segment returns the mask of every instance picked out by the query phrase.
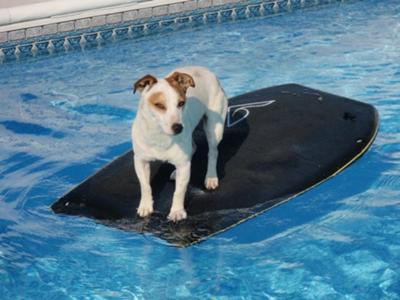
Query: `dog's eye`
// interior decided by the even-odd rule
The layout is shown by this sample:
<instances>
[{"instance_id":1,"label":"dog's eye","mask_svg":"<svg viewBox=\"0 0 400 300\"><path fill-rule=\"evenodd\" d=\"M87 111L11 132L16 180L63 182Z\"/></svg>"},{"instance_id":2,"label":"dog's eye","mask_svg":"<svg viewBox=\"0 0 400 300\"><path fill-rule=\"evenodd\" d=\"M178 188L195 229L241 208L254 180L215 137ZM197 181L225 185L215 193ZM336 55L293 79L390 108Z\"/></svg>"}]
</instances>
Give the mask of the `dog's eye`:
<instances>
[{"instance_id":1,"label":"dog's eye","mask_svg":"<svg viewBox=\"0 0 400 300\"><path fill-rule=\"evenodd\" d=\"M166 109L165 105L164 105L161 103L155 103L154 105L158 108L162 110L165 110Z\"/></svg>"},{"instance_id":2,"label":"dog's eye","mask_svg":"<svg viewBox=\"0 0 400 300\"><path fill-rule=\"evenodd\" d=\"M178 101L178 107L183 107L185 103L184 101L180 101L179 103Z\"/></svg>"}]
</instances>

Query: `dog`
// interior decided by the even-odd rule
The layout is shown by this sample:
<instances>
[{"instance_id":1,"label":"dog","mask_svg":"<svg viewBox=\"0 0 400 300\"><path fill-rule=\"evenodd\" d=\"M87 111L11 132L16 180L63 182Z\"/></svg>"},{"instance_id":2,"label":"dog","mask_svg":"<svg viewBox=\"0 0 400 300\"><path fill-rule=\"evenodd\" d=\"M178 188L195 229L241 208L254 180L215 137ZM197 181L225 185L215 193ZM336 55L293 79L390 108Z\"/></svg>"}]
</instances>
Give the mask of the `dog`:
<instances>
[{"instance_id":1,"label":"dog","mask_svg":"<svg viewBox=\"0 0 400 300\"><path fill-rule=\"evenodd\" d=\"M192 134L197 125L203 120L203 125L209 148L208 156L207 171L204 183L207 190L214 190L220 185L217 173L218 146L223 136L228 100L215 74L206 68L195 66L189 66L174 70L167 77L159 79L151 75L146 75L134 83L133 90L141 93L138 111L132 126L132 140L134 151L134 168L140 184L141 198L137 212L140 217L148 217L153 211L153 200L150 182L150 162L157 160L172 163L176 169L170 178L175 179L175 190L173 195L172 204L168 217L170 221L176 222L184 219L188 216L184 206L185 195L190 178L192 156L195 150Z\"/></svg>"}]
</instances>

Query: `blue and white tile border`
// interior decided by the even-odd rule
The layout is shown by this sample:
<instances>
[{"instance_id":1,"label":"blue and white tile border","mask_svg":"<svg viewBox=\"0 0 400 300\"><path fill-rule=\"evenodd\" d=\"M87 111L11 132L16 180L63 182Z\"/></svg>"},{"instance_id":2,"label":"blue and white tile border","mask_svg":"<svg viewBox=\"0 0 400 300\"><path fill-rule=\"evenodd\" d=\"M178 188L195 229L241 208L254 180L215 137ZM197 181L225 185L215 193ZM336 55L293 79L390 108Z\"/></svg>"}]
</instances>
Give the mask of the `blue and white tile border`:
<instances>
[{"instance_id":1,"label":"blue and white tile border","mask_svg":"<svg viewBox=\"0 0 400 300\"><path fill-rule=\"evenodd\" d=\"M58 22L6 31L1 32L1 28L7 28L7 26L0 26L0 63L17 59L58 52L63 52L101 46L102 44L119 40L136 38L150 34L170 31L185 27L199 26L208 23L217 23L266 16L272 16L297 9L345 1L343 0L271 0L267 1L251 0L242 1L238 0L178 0L170 4L145 7L137 9L123 10L110 13L97 15Z\"/></svg>"}]
</instances>

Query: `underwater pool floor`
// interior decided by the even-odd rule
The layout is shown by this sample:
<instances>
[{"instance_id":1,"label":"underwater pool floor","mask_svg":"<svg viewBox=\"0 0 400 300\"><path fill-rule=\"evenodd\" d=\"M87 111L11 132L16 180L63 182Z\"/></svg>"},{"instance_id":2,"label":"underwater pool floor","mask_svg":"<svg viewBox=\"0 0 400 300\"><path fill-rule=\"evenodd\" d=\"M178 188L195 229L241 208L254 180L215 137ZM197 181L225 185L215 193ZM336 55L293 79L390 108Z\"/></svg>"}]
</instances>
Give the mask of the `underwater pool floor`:
<instances>
[{"instance_id":1,"label":"underwater pool floor","mask_svg":"<svg viewBox=\"0 0 400 300\"><path fill-rule=\"evenodd\" d=\"M398 299L400 295L400 50L400 8L396 0L382 1L368 0L291 13L277 17L209 25L107 45L102 48L0 64L0 243L0 294L2 299L83 299L236 299ZM178 250L149 235L139 235L110 228L85 218L54 215L48 206L88 176L130 148L130 125L138 106L138 96L132 94L132 83L143 74L166 75L172 68L189 64L205 65L216 72L229 97L264 87L294 82L375 105L380 114L381 126L375 143L364 156L333 179L289 202L193 247Z\"/></svg>"}]
</instances>

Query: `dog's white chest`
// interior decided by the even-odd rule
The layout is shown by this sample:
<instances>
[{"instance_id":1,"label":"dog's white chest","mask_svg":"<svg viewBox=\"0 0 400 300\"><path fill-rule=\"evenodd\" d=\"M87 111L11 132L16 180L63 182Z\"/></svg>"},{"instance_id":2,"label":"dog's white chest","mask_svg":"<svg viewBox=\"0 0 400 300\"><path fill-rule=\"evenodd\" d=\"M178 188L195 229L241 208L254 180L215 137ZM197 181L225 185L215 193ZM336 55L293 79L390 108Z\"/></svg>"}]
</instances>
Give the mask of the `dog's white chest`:
<instances>
[{"instance_id":1,"label":"dog's white chest","mask_svg":"<svg viewBox=\"0 0 400 300\"><path fill-rule=\"evenodd\" d=\"M135 155L139 158L151 161L157 160L169 162L176 165L183 161L190 160L191 149L192 145L192 139L191 135L182 135L179 140L171 139L165 140L152 137L135 136L137 137L133 136L133 140Z\"/></svg>"}]
</instances>

